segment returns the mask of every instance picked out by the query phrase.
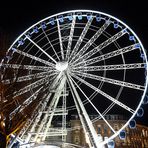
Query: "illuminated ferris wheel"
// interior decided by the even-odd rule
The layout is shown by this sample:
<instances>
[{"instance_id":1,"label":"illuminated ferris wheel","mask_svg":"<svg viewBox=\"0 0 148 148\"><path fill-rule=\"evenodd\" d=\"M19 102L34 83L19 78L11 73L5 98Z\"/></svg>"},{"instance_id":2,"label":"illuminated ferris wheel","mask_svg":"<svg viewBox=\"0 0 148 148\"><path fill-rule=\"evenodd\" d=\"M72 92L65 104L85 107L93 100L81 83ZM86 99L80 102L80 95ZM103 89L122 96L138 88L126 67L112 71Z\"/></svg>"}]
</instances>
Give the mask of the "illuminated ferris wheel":
<instances>
[{"instance_id":1,"label":"illuminated ferris wheel","mask_svg":"<svg viewBox=\"0 0 148 148\"><path fill-rule=\"evenodd\" d=\"M6 56L1 63L4 73L0 76L4 85L14 84L15 92L8 91L5 100L9 102L9 97L13 95L13 100L17 101L16 108L10 112L10 118L14 117L16 113L20 112L25 114L25 110L33 109L32 115L24 127L16 138L22 146L36 145L36 143L47 144L51 136L61 136L61 145L68 144L66 138L68 131L73 130L72 128L67 129L67 123L71 114L77 114L81 122L81 126L88 142L89 147L99 148L110 142L118 135L122 138L124 134L124 128L132 122L135 115L141 116L144 110L140 107L144 99L147 87L147 59L144 47L137 36L125 23L110 15L98 11L82 10L74 10L57 14L46 18L33 25L18 37L8 50ZM126 123L117 130L111 125L110 121L104 117L109 114L123 114L126 118ZM94 124L97 120L102 120L106 126L110 129L111 133L110 137L104 138L96 130ZM61 128L54 127L54 122L61 120ZM50 144L60 145L59 141L55 142ZM78 147L71 143L68 147ZM92 120L89 115L96 115Z\"/></svg>"}]
</instances>

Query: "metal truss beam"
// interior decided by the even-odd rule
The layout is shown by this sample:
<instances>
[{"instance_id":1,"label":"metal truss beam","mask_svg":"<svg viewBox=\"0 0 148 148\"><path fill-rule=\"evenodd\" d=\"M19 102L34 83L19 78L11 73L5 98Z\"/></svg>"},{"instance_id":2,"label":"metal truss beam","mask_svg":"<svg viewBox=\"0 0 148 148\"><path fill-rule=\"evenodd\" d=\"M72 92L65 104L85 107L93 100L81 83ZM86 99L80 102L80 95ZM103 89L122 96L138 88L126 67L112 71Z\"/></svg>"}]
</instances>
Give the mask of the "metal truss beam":
<instances>
[{"instance_id":1,"label":"metal truss beam","mask_svg":"<svg viewBox=\"0 0 148 148\"><path fill-rule=\"evenodd\" d=\"M34 60L42 63L49 66L54 67L56 66L52 63L42 59L38 57L32 55L19 50L20 49L13 48L14 51L19 54L27 57Z\"/></svg>"},{"instance_id":2,"label":"metal truss beam","mask_svg":"<svg viewBox=\"0 0 148 148\"><path fill-rule=\"evenodd\" d=\"M89 83L77 76L73 74L71 74L72 76L78 80L83 83L87 86L89 87L103 96L112 102L113 102L119 106L132 113L132 114L136 112L135 111L129 107L118 100L112 97L106 93L96 87Z\"/></svg>"},{"instance_id":3,"label":"metal truss beam","mask_svg":"<svg viewBox=\"0 0 148 148\"><path fill-rule=\"evenodd\" d=\"M132 83L122 81L114 79L103 77L91 74L79 72L78 71L76 72L77 71L73 72L77 75L86 77L87 78L94 79L92 80L97 80L103 82L101 81L112 84L126 87L130 88L144 91L144 89L145 87L141 85L139 85Z\"/></svg>"},{"instance_id":4,"label":"metal truss beam","mask_svg":"<svg viewBox=\"0 0 148 148\"><path fill-rule=\"evenodd\" d=\"M58 74L53 71L47 71L49 72L44 72L32 74L24 76L18 77L12 79L8 79L2 80L2 83L5 84L10 84L16 82L20 82L32 80L38 79L46 76L51 76L49 77L56 75L54 74Z\"/></svg>"},{"instance_id":5,"label":"metal truss beam","mask_svg":"<svg viewBox=\"0 0 148 148\"><path fill-rule=\"evenodd\" d=\"M79 37L79 38L75 46L70 55L70 58L69 59L73 58L74 54L75 56L77 52L86 34L87 33L90 26L93 20L93 16L91 19L89 19L84 28L80 36Z\"/></svg>"},{"instance_id":6,"label":"metal truss beam","mask_svg":"<svg viewBox=\"0 0 148 148\"><path fill-rule=\"evenodd\" d=\"M132 64L124 64L110 65L96 66L86 66L76 67L72 68L72 70L79 71L86 71L84 72L90 71L88 72L93 71L104 71L113 70L117 70L132 69L145 68L146 67L146 63L134 63Z\"/></svg>"},{"instance_id":7,"label":"metal truss beam","mask_svg":"<svg viewBox=\"0 0 148 148\"><path fill-rule=\"evenodd\" d=\"M85 60L85 65L90 65L101 61L104 60L117 56L131 51L140 48L136 46L140 44L134 44L114 51L113 51L103 55L101 55L97 57L89 59L88 58L90 57L85 55L83 58L84 61L85 59L86 61ZM72 66L76 67L79 66L84 63L82 62L78 62L80 63L74 63L76 64ZM86 59L88 59L87 61Z\"/></svg>"},{"instance_id":8,"label":"metal truss beam","mask_svg":"<svg viewBox=\"0 0 148 148\"><path fill-rule=\"evenodd\" d=\"M91 38L83 47L77 54L73 56L72 60L70 61L72 64L75 59L75 63L79 58L80 57L87 51L87 50L96 40L96 39L100 38L99 37L106 29L110 24L111 23L108 19L107 21L105 21L104 25L101 27L100 28Z\"/></svg>"},{"instance_id":9,"label":"metal truss beam","mask_svg":"<svg viewBox=\"0 0 148 148\"><path fill-rule=\"evenodd\" d=\"M85 108L82 101L81 100L79 95L71 79L69 74L67 73L66 75L68 83L70 87L73 97L78 113L81 122L85 133L89 138L90 142L92 146L92 147L97 148L102 147L102 145L100 145L100 143L102 139L100 139L95 130Z\"/></svg>"}]
</instances>

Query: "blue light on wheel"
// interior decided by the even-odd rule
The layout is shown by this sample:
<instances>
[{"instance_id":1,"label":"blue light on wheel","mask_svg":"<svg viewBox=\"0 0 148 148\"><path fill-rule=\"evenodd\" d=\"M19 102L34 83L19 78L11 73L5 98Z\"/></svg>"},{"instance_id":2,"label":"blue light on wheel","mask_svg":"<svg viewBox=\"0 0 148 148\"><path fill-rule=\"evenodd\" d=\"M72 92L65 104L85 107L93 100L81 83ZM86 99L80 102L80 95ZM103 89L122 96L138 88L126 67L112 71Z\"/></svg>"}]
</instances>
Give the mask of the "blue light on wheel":
<instances>
[{"instance_id":1,"label":"blue light on wheel","mask_svg":"<svg viewBox=\"0 0 148 148\"><path fill-rule=\"evenodd\" d=\"M133 36L129 36L129 40L134 41L135 39L135 37Z\"/></svg>"},{"instance_id":2,"label":"blue light on wheel","mask_svg":"<svg viewBox=\"0 0 148 148\"><path fill-rule=\"evenodd\" d=\"M136 44L135 47L136 48L140 48L140 44Z\"/></svg>"},{"instance_id":3,"label":"blue light on wheel","mask_svg":"<svg viewBox=\"0 0 148 148\"><path fill-rule=\"evenodd\" d=\"M62 24L64 21L63 15L62 15L58 17L59 20Z\"/></svg>"},{"instance_id":4,"label":"blue light on wheel","mask_svg":"<svg viewBox=\"0 0 148 148\"><path fill-rule=\"evenodd\" d=\"M134 119L130 121L129 126L131 129L137 128L136 127L136 121Z\"/></svg>"},{"instance_id":5,"label":"blue light on wheel","mask_svg":"<svg viewBox=\"0 0 148 148\"><path fill-rule=\"evenodd\" d=\"M112 140L110 140L107 144L108 148L114 148L115 146L115 142Z\"/></svg>"},{"instance_id":6,"label":"blue light on wheel","mask_svg":"<svg viewBox=\"0 0 148 148\"><path fill-rule=\"evenodd\" d=\"M31 34L32 33L28 32L26 34L27 37L31 38Z\"/></svg>"},{"instance_id":7,"label":"blue light on wheel","mask_svg":"<svg viewBox=\"0 0 148 148\"><path fill-rule=\"evenodd\" d=\"M16 48L12 48L10 49L14 52L16 52Z\"/></svg>"},{"instance_id":8,"label":"blue light on wheel","mask_svg":"<svg viewBox=\"0 0 148 148\"><path fill-rule=\"evenodd\" d=\"M78 20L82 20L82 14L80 13L76 14L78 15L77 18L78 16Z\"/></svg>"},{"instance_id":9,"label":"blue light on wheel","mask_svg":"<svg viewBox=\"0 0 148 148\"><path fill-rule=\"evenodd\" d=\"M124 33L128 33L128 32L126 27L123 31Z\"/></svg>"},{"instance_id":10,"label":"blue light on wheel","mask_svg":"<svg viewBox=\"0 0 148 148\"><path fill-rule=\"evenodd\" d=\"M137 117L142 117L144 114L144 110L141 106L137 112Z\"/></svg>"},{"instance_id":11,"label":"blue light on wheel","mask_svg":"<svg viewBox=\"0 0 148 148\"><path fill-rule=\"evenodd\" d=\"M67 17L69 20L70 21L72 21L73 17L72 18L72 14L68 14Z\"/></svg>"},{"instance_id":12,"label":"blue light on wheel","mask_svg":"<svg viewBox=\"0 0 148 148\"><path fill-rule=\"evenodd\" d=\"M125 130L123 130L119 133L119 137L121 140L125 140L126 136L126 134Z\"/></svg>"},{"instance_id":13,"label":"blue light on wheel","mask_svg":"<svg viewBox=\"0 0 148 148\"><path fill-rule=\"evenodd\" d=\"M41 25L42 29L45 29L47 27L45 22L42 22Z\"/></svg>"},{"instance_id":14,"label":"blue light on wheel","mask_svg":"<svg viewBox=\"0 0 148 148\"><path fill-rule=\"evenodd\" d=\"M118 28L118 23L114 23L114 27L115 29Z\"/></svg>"},{"instance_id":15,"label":"blue light on wheel","mask_svg":"<svg viewBox=\"0 0 148 148\"><path fill-rule=\"evenodd\" d=\"M54 18L50 18L52 19L49 19L49 24L54 25L55 25L55 23Z\"/></svg>"},{"instance_id":16,"label":"blue light on wheel","mask_svg":"<svg viewBox=\"0 0 148 148\"><path fill-rule=\"evenodd\" d=\"M39 31L37 26L33 28L33 32L36 33L40 32Z\"/></svg>"},{"instance_id":17,"label":"blue light on wheel","mask_svg":"<svg viewBox=\"0 0 148 148\"><path fill-rule=\"evenodd\" d=\"M22 39L21 38L18 42L18 44L23 45L24 44L24 40Z\"/></svg>"},{"instance_id":18,"label":"blue light on wheel","mask_svg":"<svg viewBox=\"0 0 148 148\"><path fill-rule=\"evenodd\" d=\"M6 58L9 60L13 59L12 58L12 56L8 56L7 54Z\"/></svg>"},{"instance_id":19,"label":"blue light on wheel","mask_svg":"<svg viewBox=\"0 0 148 148\"><path fill-rule=\"evenodd\" d=\"M148 104L148 96L147 94L144 98L143 103L144 104Z\"/></svg>"},{"instance_id":20,"label":"blue light on wheel","mask_svg":"<svg viewBox=\"0 0 148 148\"><path fill-rule=\"evenodd\" d=\"M96 21L99 22L101 21L101 16L100 15L96 15Z\"/></svg>"},{"instance_id":21,"label":"blue light on wheel","mask_svg":"<svg viewBox=\"0 0 148 148\"><path fill-rule=\"evenodd\" d=\"M92 19L92 15L91 14L87 14L87 20L91 20Z\"/></svg>"}]
</instances>

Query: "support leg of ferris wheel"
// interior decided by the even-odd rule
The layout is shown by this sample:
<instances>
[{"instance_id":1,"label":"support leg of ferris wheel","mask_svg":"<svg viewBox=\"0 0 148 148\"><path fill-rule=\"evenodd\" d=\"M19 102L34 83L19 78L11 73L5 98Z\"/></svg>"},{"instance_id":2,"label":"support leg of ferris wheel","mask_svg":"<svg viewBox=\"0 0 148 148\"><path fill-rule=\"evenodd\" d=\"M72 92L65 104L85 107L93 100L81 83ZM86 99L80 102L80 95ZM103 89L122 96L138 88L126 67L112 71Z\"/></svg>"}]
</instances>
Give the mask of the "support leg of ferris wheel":
<instances>
[{"instance_id":1,"label":"support leg of ferris wheel","mask_svg":"<svg viewBox=\"0 0 148 148\"><path fill-rule=\"evenodd\" d=\"M42 141L44 141L47 135L47 133L49 129L49 128L51 125L52 120L55 113L57 109L57 105L58 103L62 92L66 81L66 79L64 76L60 83L57 89L56 88L56 92L53 98L54 101L55 99L54 105L50 107L52 108L50 109L51 113L48 121L46 125L46 127L44 131L44 135L42 139Z\"/></svg>"},{"instance_id":2,"label":"support leg of ferris wheel","mask_svg":"<svg viewBox=\"0 0 148 148\"><path fill-rule=\"evenodd\" d=\"M51 94L53 93L49 93L45 99L43 103L43 107L44 106L42 110L41 109L37 117L34 122L34 123L28 133L27 140L26 138L25 143L29 143L32 136L31 132L32 133L35 133L35 128L36 128L38 123L40 120L42 114L44 113L45 109L46 107L47 109L47 102L49 102L50 97L51 99ZM55 96L51 101L50 106L48 106L48 108L47 112L49 112L54 104L55 104L56 98ZM47 113L44 117L45 120L42 120L42 121L39 128L38 129L38 134L40 132L43 127L43 121L44 121L48 118L48 114ZM53 83L54 84L56 84L59 80L61 76L61 72L57 77ZM54 89L54 85L50 85L52 86L49 88L53 90Z\"/></svg>"},{"instance_id":3,"label":"support leg of ferris wheel","mask_svg":"<svg viewBox=\"0 0 148 148\"><path fill-rule=\"evenodd\" d=\"M101 136L99 137L96 132L93 125L92 124L92 123L84 106L76 89L71 79L69 74L67 72L66 74L67 80L71 90L73 97L78 113L80 120L82 124L83 129L85 133L85 134L89 139L90 144L92 148L103 148L103 145L101 144L102 140L102 137Z\"/></svg>"},{"instance_id":4,"label":"support leg of ferris wheel","mask_svg":"<svg viewBox=\"0 0 148 148\"><path fill-rule=\"evenodd\" d=\"M44 101L44 109L39 112L41 113L39 113L37 118L36 119L32 127L31 128L31 129L28 134L29 134L27 140L26 138L26 143L28 143L29 142L32 135L30 134L33 132L35 132L35 128L36 128L39 121L37 120L40 120L41 116L43 112L47 106L47 102L48 102L51 96L51 92L46 98L45 100L47 101ZM57 82L59 78L59 74L57 78L54 82L56 81ZM41 131L42 128L40 128ZM46 117L45 115L44 118ZM43 124L43 119L42 122ZM41 127L42 123L40 126ZM39 128L37 129L39 130ZM53 102L53 101L52 100L52 102Z\"/></svg>"},{"instance_id":5,"label":"support leg of ferris wheel","mask_svg":"<svg viewBox=\"0 0 148 148\"><path fill-rule=\"evenodd\" d=\"M32 135L31 133L35 132L35 128L36 128L39 121L42 115L42 113L45 109L47 106L47 102L48 102L50 98L52 93L49 93L45 99L43 103L42 101L43 106L38 115L34 122L34 123L28 133L28 135L25 141L25 143L29 143ZM57 82L59 79L61 75L60 73L55 80L54 83L58 83ZM52 103L53 105L53 101L52 99ZM53 87L53 85L50 86ZM51 89L53 89L52 87Z\"/></svg>"},{"instance_id":6,"label":"support leg of ferris wheel","mask_svg":"<svg viewBox=\"0 0 148 148\"><path fill-rule=\"evenodd\" d=\"M62 130L65 131L66 131L66 110L67 112L66 107L66 83L65 83L63 91L63 98L62 98L63 100L63 104L62 108L63 112L62 119ZM68 136L64 134L63 136L62 134L62 142L66 142L66 136Z\"/></svg>"},{"instance_id":7,"label":"support leg of ferris wheel","mask_svg":"<svg viewBox=\"0 0 148 148\"><path fill-rule=\"evenodd\" d=\"M53 100L50 105L50 107L48 107L47 113L48 114L45 114L44 118L41 123L39 129L38 127L37 133L34 139L34 141L36 141L39 135L39 134L43 128L44 124L45 126L46 128L45 129L43 133L44 133L43 138L42 136L42 141L44 141L47 135L47 133L49 129L50 125L51 127L51 122L55 113L57 106L57 105L59 101L59 99L63 90L63 89L66 79L67 78L63 77L60 83L55 92L56 92L52 100ZM51 113L49 119L48 118L49 114L48 113L49 112ZM47 124L45 125L45 121L46 121L48 120Z\"/></svg>"}]
</instances>

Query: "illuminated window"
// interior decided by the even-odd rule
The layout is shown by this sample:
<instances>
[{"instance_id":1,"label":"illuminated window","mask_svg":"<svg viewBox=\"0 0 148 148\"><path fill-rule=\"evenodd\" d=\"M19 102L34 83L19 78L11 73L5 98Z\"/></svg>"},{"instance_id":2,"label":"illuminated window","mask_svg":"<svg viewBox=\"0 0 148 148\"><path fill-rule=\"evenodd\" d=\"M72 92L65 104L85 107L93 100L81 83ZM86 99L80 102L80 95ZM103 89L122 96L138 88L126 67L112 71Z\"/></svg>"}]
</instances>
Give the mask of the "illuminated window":
<instances>
[{"instance_id":1,"label":"illuminated window","mask_svg":"<svg viewBox=\"0 0 148 148\"><path fill-rule=\"evenodd\" d=\"M78 135L76 135L74 139L74 143L77 144L81 143L80 142L80 139Z\"/></svg>"},{"instance_id":2,"label":"illuminated window","mask_svg":"<svg viewBox=\"0 0 148 148\"><path fill-rule=\"evenodd\" d=\"M101 125L98 125L98 134L101 134Z\"/></svg>"},{"instance_id":3,"label":"illuminated window","mask_svg":"<svg viewBox=\"0 0 148 148\"><path fill-rule=\"evenodd\" d=\"M142 133L145 138L145 131L146 130L142 129Z\"/></svg>"},{"instance_id":4,"label":"illuminated window","mask_svg":"<svg viewBox=\"0 0 148 148\"><path fill-rule=\"evenodd\" d=\"M146 137L148 137L148 131L146 129L145 132Z\"/></svg>"},{"instance_id":5,"label":"illuminated window","mask_svg":"<svg viewBox=\"0 0 148 148\"><path fill-rule=\"evenodd\" d=\"M117 131L118 131L118 124L114 124L114 130Z\"/></svg>"},{"instance_id":6,"label":"illuminated window","mask_svg":"<svg viewBox=\"0 0 148 148\"><path fill-rule=\"evenodd\" d=\"M107 128L108 127L104 126L104 134L107 135Z\"/></svg>"}]
</instances>

